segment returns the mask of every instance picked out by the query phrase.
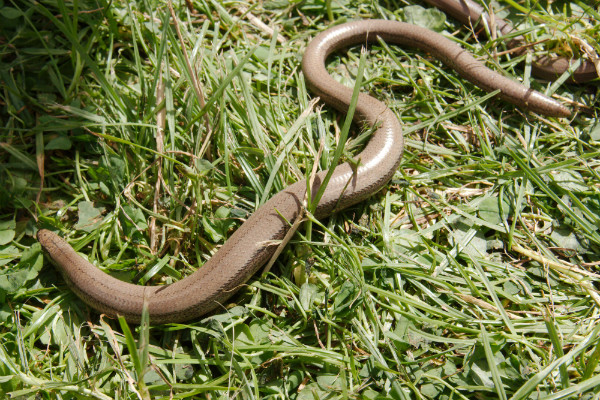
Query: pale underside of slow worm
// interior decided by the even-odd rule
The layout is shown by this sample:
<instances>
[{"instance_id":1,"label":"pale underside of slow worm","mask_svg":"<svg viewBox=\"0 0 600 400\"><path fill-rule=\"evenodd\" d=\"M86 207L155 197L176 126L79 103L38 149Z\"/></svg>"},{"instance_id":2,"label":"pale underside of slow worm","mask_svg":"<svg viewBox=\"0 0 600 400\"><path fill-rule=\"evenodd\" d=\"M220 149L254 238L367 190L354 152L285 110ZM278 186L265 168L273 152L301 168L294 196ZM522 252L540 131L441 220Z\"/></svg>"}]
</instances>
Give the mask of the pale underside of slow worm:
<instances>
[{"instance_id":1,"label":"pale underside of slow worm","mask_svg":"<svg viewBox=\"0 0 600 400\"><path fill-rule=\"evenodd\" d=\"M275 195L258 209L225 243L208 262L191 275L171 285L159 286L139 286L118 280L99 270L76 253L62 238L48 230L39 230L37 237L44 250L60 271L74 292L86 303L100 312L110 315L122 315L130 322L139 322L143 306L147 305L152 323L177 322L194 318L220 307L262 266L269 260L293 222L302 212L307 190L307 180L302 180L291 185ZM501 97L518 106L551 116L568 116L570 111L553 99L528 88L489 69L452 41L432 31L405 23L379 20L367 20L339 25L320 34L307 46L302 63L304 76L312 92L328 104L343 112L347 110L353 91L337 82L326 71L325 62L329 54L344 47L376 41L379 37L389 43L418 48L436 57L470 81L488 91L499 89ZM383 103L365 94L360 93L354 119L376 128L364 150L355 157L361 162L354 168L348 163L337 165L314 214L320 218L363 200L378 190L390 180L399 165L403 152L403 138L400 123L392 111ZM326 173L317 173L310 193L316 193Z\"/></svg>"}]
</instances>

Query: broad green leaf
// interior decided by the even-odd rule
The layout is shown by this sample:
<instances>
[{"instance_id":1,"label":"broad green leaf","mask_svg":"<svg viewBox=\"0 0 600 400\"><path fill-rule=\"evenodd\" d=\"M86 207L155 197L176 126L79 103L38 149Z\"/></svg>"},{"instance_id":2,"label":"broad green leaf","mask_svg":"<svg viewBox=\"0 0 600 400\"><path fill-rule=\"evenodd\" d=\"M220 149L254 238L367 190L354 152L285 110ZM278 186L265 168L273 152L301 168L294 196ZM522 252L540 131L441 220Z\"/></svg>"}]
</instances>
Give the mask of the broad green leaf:
<instances>
[{"instance_id":1,"label":"broad green leaf","mask_svg":"<svg viewBox=\"0 0 600 400\"><path fill-rule=\"evenodd\" d=\"M102 215L105 209L104 207L94 207L94 204L92 202L84 201L78 203L78 221L74 227L75 229L87 232L92 232L100 226L103 220L103 216Z\"/></svg>"}]
</instances>

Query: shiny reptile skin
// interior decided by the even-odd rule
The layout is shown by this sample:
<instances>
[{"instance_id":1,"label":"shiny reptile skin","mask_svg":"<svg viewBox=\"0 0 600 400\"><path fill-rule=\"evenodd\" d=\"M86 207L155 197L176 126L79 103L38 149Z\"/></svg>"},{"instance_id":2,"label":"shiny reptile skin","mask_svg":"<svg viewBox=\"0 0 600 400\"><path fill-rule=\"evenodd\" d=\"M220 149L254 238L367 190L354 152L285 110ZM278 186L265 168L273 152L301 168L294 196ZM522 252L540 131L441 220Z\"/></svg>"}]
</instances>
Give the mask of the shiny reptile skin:
<instances>
[{"instance_id":1,"label":"shiny reptile skin","mask_svg":"<svg viewBox=\"0 0 600 400\"><path fill-rule=\"evenodd\" d=\"M279 192L257 210L226 242L209 261L191 275L171 285L159 286L139 286L121 281L107 275L79 256L62 238L47 230L39 230L37 237L44 250L56 265L74 292L91 307L109 315L122 315L130 322L139 322L146 301L152 323L177 322L195 318L222 306L254 273L270 259L291 224L302 211L308 182L301 180ZM568 116L570 111L554 100L521 85L488 69L455 43L429 30L405 23L377 20L368 20L348 23L331 28L318 35L306 48L302 64L304 75L311 90L328 104L346 112L353 91L337 82L326 72L325 62L328 55L337 50L352 45L375 41L379 37L387 42L421 49L440 59L467 79L486 90L501 90L500 96L513 103L547 115ZM366 147L356 158L360 163L356 170L346 163L336 167L316 211L316 217L322 218L338 210L359 202L371 195L388 182L398 168L403 152L403 140L400 122L385 104L365 94L360 94L354 120L377 127ZM316 193L326 171L316 175L311 192Z\"/></svg>"}]
</instances>

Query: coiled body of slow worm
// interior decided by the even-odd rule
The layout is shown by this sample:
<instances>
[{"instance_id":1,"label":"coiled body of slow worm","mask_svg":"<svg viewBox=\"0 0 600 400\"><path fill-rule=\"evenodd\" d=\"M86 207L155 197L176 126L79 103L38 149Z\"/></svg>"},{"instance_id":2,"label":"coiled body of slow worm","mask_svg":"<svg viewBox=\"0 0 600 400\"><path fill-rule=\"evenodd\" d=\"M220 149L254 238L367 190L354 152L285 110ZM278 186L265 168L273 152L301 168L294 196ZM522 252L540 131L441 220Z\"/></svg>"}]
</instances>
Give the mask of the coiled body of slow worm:
<instances>
[{"instance_id":1,"label":"coiled body of slow worm","mask_svg":"<svg viewBox=\"0 0 600 400\"><path fill-rule=\"evenodd\" d=\"M74 292L89 305L99 311L111 315L123 315L130 323L139 321L145 301L152 323L176 322L195 318L223 305L273 254L278 244L301 211L307 188L307 182L303 180L291 185L275 195L255 212L226 242L209 261L191 275L173 284L165 286L138 286L112 278L83 259L60 237L48 230L39 230L37 237L43 248L58 268ZM339 25L318 35L306 48L302 63L305 78L312 91L328 104L346 112L353 91L337 82L326 71L325 62L328 55L343 47L375 41L380 38L390 43L419 48L431 54L459 72L464 77L486 90L501 90L500 96L518 106L548 115L568 116L570 111L554 100L521 85L490 70L453 42L429 30L405 23L377 20L366 20ZM337 210L359 202L371 195L388 182L398 168L403 152L403 140L400 123L391 110L383 103L365 94L360 94L355 114L355 120L377 127L364 150L356 158L361 162L354 170L348 163L337 166L316 209L316 217L322 218ZM316 193L326 171L316 176L310 193Z\"/></svg>"}]
</instances>

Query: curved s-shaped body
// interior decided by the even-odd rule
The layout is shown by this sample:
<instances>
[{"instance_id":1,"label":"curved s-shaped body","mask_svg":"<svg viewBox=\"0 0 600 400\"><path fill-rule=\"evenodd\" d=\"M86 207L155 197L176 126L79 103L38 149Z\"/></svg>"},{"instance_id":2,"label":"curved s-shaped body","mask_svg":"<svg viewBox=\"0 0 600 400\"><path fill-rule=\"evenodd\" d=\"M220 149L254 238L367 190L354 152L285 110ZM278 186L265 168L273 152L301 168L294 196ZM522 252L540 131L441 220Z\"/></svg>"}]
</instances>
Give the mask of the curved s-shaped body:
<instances>
[{"instance_id":1,"label":"curved s-shaped body","mask_svg":"<svg viewBox=\"0 0 600 400\"><path fill-rule=\"evenodd\" d=\"M138 286L118 280L104 273L82 258L60 237L48 230L39 230L37 238L75 293L90 306L101 312L111 315L122 315L130 322L139 322L144 302L148 305L150 318L153 323L177 322L197 317L223 305L275 252L277 245L289 230L290 225L301 213L307 190L307 181L300 180L275 195L255 212L226 242L208 262L191 275L171 285L159 286ZM485 90L500 90L503 98L514 103L548 115L566 116L570 112L557 102L523 86L488 69L469 54L451 41L429 30L404 23L378 20L368 20L339 25L320 34L307 46L302 64L305 77L311 89L327 103L342 111L347 110L353 91L337 82L326 72L325 61L329 54L343 47L375 40L379 37L388 42L418 48L430 53ZM337 166L316 209L316 216L322 218L338 210L361 201L378 190L390 180L399 165L403 152L403 140L400 123L391 110L383 103L365 94L360 94L355 114L355 120L377 127L365 149L356 158L361 162L355 170L347 163ZM318 173L310 192L315 194L326 173Z\"/></svg>"}]
</instances>

